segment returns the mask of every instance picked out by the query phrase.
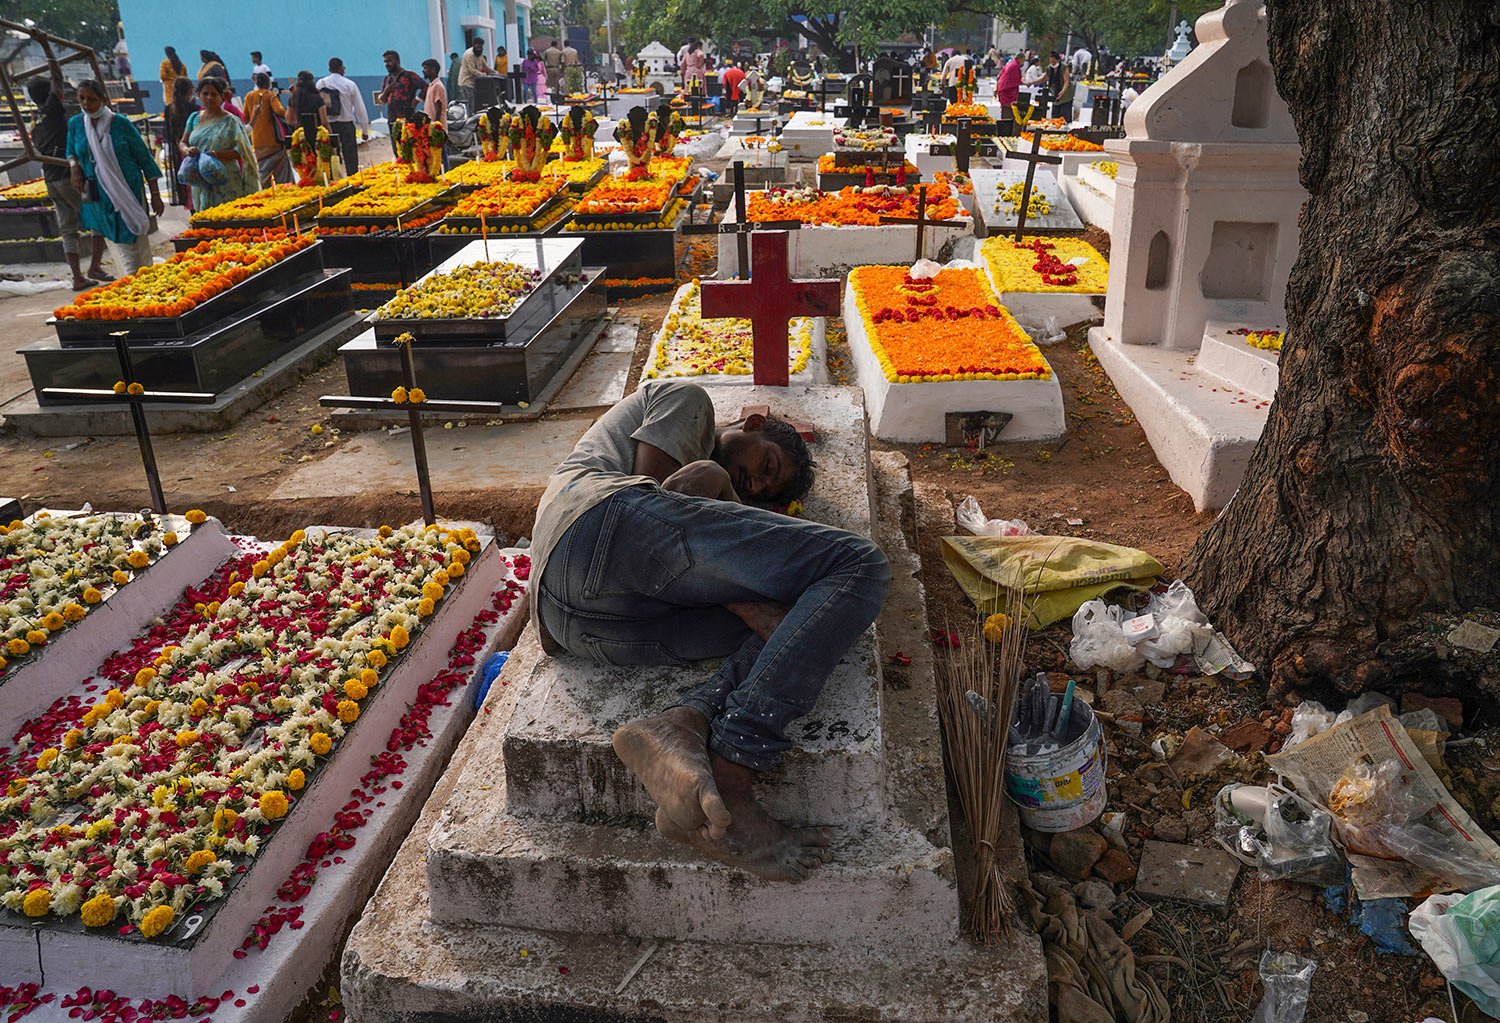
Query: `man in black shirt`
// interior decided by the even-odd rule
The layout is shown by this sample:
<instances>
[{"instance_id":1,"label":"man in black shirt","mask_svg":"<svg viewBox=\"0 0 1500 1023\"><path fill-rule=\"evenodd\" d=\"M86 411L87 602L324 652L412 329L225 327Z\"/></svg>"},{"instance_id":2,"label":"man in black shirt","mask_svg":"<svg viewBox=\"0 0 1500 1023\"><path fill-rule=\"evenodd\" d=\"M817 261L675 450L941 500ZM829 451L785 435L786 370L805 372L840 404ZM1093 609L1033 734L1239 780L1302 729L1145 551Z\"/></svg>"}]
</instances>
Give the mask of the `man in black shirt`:
<instances>
[{"instance_id":1,"label":"man in black shirt","mask_svg":"<svg viewBox=\"0 0 1500 1023\"><path fill-rule=\"evenodd\" d=\"M56 211L65 257L71 270L73 290L81 291L112 278L105 274L100 265L105 246L103 236L91 234L92 256L87 275L82 272L80 260L80 227L82 198L71 182L70 170L65 158L68 117L61 100L64 84L56 72L50 82L37 78L28 83L28 93L40 113L31 128L32 143L41 155L57 158L61 163L43 163L44 184Z\"/></svg>"},{"instance_id":2,"label":"man in black shirt","mask_svg":"<svg viewBox=\"0 0 1500 1023\"><path fill-rule=\"evenodd\" d=\"M419 75L401 66L399 52L390 49L382 55L387 72L376 101L385 105L393 150L399 157L399 141L397 135L397 120L412 120L419 103L425 95L426 85Z\"/></svg>"}]
</instances>

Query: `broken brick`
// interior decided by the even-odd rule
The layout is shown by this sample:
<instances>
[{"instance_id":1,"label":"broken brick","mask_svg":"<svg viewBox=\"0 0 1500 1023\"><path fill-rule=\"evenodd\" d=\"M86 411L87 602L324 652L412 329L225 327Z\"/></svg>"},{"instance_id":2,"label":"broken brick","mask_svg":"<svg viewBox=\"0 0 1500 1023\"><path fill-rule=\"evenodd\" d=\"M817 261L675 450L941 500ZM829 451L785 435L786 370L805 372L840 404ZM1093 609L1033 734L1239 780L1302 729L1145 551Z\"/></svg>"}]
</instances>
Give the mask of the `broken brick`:
<instances>
[{"instance_id":1,"label":"broken brick","mask_svg":"<svg viewBox=\"0 0 1500 1023\"><path fill-rule=\"evenodd\" d=\"M1401 700L1401 712L1405 713L1425 709L1431 709L1444 719L1452 730L1461 729L1463 722L1463 706L1459 699L1451 697L1428 697L1421 694L1408 692L1403 694Z\"/></svg>"},{"instance_id":2,"label":"broken brick","mask_svg":"<svg viewBox=\"0 0 1500 1023\"><path fill-rule=\"evenodd\" d=\"M1102 858L1109 847L1107 841L1090 827L1054 834L1048 847L1048 858L1058 871L1076 880L1082 880L1088 877L1095 864Z\"/></svg>"},{"instance_id":3,"label":"broken brick","mask_svg":"<svg viewBox=\"0 0 1500 1023\"><path fill-rule=\"evenodd\" d=\"M1135 880L1137 873L1137 867L1127 854L1117 848L1110 848L1094 866L1092 871L1095 875L1112 884L1124 884Z\"/></svg>"},{"instance_id":4,"label":"broken brick","mask_svg":"<svg viewBox=\"0 0 1500 1023\"><path fill-rule=\"evenodd\" d=\"M1222 731L1218 737L1223 744L1238 752L1246 755L1263 750L1269 745L1273 737L1271 732L1259 721L1253 718L1247 718Z\"/></svg>"}]
</instances>

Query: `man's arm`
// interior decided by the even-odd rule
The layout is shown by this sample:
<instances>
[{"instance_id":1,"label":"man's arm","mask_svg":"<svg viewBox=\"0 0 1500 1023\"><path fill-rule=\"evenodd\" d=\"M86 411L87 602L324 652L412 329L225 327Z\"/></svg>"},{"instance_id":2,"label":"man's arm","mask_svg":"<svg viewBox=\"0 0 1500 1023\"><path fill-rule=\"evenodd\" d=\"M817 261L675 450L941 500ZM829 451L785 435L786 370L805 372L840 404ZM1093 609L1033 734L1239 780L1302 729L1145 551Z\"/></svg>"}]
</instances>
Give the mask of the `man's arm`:
<instances>
[{"instance_id":1,"label":"man's arm","mask_svg":"<svg viewBox=\"0 0 1500 1023\"><path fill-rule=\"evenodd\" d=\"M662 482L663 490L689 495L742 503L726 470L716 462L705 459L685 465Z\"/></svg>"},{"instance_id":2,"label":"man's arm","mask_svg":"<svg viewBox=\"0 0 1500 1023\"><path fill-rule=\"evenodd\" d=\"M674 474L682 468L681 463L656 446L643 441L637 441L633 471L635 475L647 476L663 484Z\"/></svg>"}]
</instances>

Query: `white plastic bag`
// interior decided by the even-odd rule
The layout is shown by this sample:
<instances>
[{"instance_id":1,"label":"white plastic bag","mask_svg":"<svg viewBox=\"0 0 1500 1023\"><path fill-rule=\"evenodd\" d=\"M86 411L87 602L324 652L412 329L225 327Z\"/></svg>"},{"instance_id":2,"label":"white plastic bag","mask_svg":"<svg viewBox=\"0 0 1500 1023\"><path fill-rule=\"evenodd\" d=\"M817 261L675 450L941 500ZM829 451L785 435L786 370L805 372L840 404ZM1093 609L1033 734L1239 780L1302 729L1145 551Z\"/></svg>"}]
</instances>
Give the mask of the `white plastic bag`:
<instances>
[{"instance_id":1,"label":"white plastic bag","mask_svg":"<svg viewBox=\"0 0 1500 1023\"><path fill-rule=\"evenodd\" d=\"M1125 613L1117 606L1107 605L1103 600L1093 599L1082 604L1072 619L1073 638L1070 645L1069 656L1077 666L1084 669L1101 666L1120 672L1133 671L1143 667L1146 659L1139 649L1128 641L1121 627Z\"/></svg>"},{"instance_id":2,"label":"white plastic bag","mask_svg":"<svg viewBox=\"0 0 1500 1023\"><path fill-rule=\"evenodd\" d=\"M1487 1016L1500 1017L1500 886L1493 886L1468 895L1442 894L1431 896L1408 915L1408 929L1445 977L1462 992L1470 997Z\"/></svg>"},{"instance_id":3,"label":"white plastic bag","mask_svg":"<svg viewBox=\"0 0 1500 1023\"><path fill-rule=\"evenodd\" d=\"M1331 728L1337 716L1318 701L1305 700L1295 709L1291 722L1291 731L1283 743L1283 750L1289 749L1302 742Z\"/></svg>"},{"instance_id":4,"label":"white plastic bag","mask_svg":"<svg viewBox=\"0 0 1500 1023\"><path fill-rule=\"evenodd\" d=\"M1266 950L1262 955L1259 965L1259 973L1264 989L1264 995L1253 1016L1252 1023L1302 1023L1307 1012L1311 979L1317 968L1315 961L1291 954Z\"/></svg>"},{"instance_id":5,"label":"white plastic bag","mask_svg":"<svg viewBox=\"0 0 1500 1023\"><path fill-rule=\"evenodd\" d=\"M969 495L960 502L956 510L956 520L958 525L976 535L985 536L1015 536L1028 535L1032 532L1023 520L992 520L986 518L978 502L973 496Z\"/></svg>"},{"instance_id":6,"label":"white plastic bag","mask_svg":"<svg viewBox=\"0 0 1500 1023\"><path fill-rule=\"evenodd\" d=\"M1179 618L1193 624L1208 625L1208 617L1199 609L1191 590L1181 579L1173 581L1165 593L1150 593L1144 612L1153 614L1159 621L1166 618Z\"/></svg>"}]
</instances>

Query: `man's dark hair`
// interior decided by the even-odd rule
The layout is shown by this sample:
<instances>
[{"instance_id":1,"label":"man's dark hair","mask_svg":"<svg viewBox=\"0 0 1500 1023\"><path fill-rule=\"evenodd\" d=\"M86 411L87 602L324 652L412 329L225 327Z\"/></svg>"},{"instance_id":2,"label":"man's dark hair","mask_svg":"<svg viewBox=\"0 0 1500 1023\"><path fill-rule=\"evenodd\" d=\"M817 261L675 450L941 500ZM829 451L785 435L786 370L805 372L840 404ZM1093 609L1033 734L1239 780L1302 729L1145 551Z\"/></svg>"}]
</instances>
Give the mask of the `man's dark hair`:
<instances>
[{"instance_id":1,"label":"man's dark hair","mask_svg":"<svg viewBox=\"0 0 1500 1023\"><path fill-rule=\"evenodd\" d=\"M384 57L393 57L399 66L400 63L400 53L394 49L385 51L382 55Z\"/></svg>"},{"instance_id":2,"label":"man's dark hair","mask_svg":"<svg viewBox=\"0 0 1500 1023\"><path fill-rule=\"evenodd\" d=\"M269 89L271 82L270 76L263 72L259 72L254 75L254 84L259 89Z\"/></svg>"},{"instance_id":3,"label":"man's dark hair","mask_svg":"<svg viewBox=\"0 0 1500 1023\"><path fill-rule=\"evenodd\" d=\"M39 107L44 104L51 94L51 85L47 80L40 78L34 78L25 85L33 103Z\"/></svg>"},{"instance_id":4,"label":"man's dark hair","mask_svg":"<svg viewBox=\"0 0 1500 1023\"><path fill-rule=\"evenodd\" d=\"M250 55L253 60L258 63L262 62L262 55L261 51L251 51Z\"/></svg>"},{"instance_id":5,"label":"man's dark hair","mask_svg":"<svg viewBox=\"0 0 1500 1023\"><path fill-rule=\"evenodd\" d=\"M795 428L783 420L767 416L762 431L765 437L779 446L791 461L797 471L791 482L778 493L773 496L775 500L788 502L802 498L809 492L813 484L815 463L805 442Z\"/></svg>"},{"instance_id":6,"label":"man's dark hair","mask_svg":"<svg viewBox=\"0 0 1500 1023\"><path fill-rule=\"evenodd\" d=\"M344 63L339 57L331 57L328 62L329 71L332 73L342 74L345 67Z\"/></svg>"},{"instance_id":7,"label":"man's dark hair","mask_svg":"<svg viewBox=\"0 0 1500 1023\"><path fill-rule=\"evenodd\" d=\"M422 61L422 67L425 71L430 68L435 73L441 71L441 66L437 60L432 58L429 58Z\"/></svg>"}]
</instances>

